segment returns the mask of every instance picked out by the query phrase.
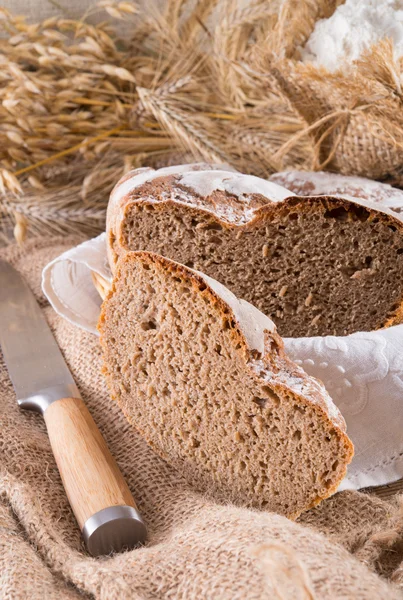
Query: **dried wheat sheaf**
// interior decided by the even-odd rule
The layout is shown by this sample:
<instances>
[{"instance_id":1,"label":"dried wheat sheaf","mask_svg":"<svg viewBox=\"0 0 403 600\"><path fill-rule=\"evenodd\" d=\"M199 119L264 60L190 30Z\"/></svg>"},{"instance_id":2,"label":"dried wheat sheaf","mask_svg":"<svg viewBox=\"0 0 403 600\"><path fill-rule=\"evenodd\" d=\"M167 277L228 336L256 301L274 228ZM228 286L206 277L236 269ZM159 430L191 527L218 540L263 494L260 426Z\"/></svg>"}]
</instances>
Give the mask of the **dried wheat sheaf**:
<instances>
[{"instance_id":1,"label":"dried wheat sheaf","mask_svg":"<svg viewBox=\"0 0 403 600\"><path fill-rule=\"evenodd\" d=\"M276 170L288 168L307 169L327 168L390 180L393 184L403 181L402 154L403 128L400 62L394 61L392 44L387 39L369 51L348 72L331 74L299 62L299 49L311 32L317 19L329 16L341 1L309 0L256 0L241 8L236 0L167 0L159 10L148 3L141 9L135 2L102 0L77 22L60 16L32 25L0 8L0 94L0 221L7 226L12 222L16 239L22 241L29 229L30 234L81 232L91 235L103 229L107 201L112 186L125 171L143 165L159 166L192 160L223 161L242 171L265 177ZM106 20L94 26L87 19L103 11Z\"/></svg>"}]
</instances>

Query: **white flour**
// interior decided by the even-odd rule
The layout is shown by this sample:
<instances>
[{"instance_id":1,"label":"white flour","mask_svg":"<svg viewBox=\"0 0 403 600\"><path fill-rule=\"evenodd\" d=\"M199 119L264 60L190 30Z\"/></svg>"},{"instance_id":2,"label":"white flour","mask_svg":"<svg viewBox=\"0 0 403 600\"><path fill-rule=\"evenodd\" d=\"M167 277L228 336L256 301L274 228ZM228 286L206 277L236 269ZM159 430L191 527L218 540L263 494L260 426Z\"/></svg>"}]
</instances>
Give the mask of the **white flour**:
<instances>
[{"instance_id":1,"label":"white flour","mask_svg":"<svg viewBox=\"0 0 403 600\"><path fill-rule=\"evenodd\" d=\"M345 61L350 62L358 58L363 51L387 36L393 40L396 58L403 56L403 0L347 0L344 4L338 7L330 18L319 20L316 25L302 52L303 61L321 65L332 71L342 66Z\"/></svg>"}]
</instances>

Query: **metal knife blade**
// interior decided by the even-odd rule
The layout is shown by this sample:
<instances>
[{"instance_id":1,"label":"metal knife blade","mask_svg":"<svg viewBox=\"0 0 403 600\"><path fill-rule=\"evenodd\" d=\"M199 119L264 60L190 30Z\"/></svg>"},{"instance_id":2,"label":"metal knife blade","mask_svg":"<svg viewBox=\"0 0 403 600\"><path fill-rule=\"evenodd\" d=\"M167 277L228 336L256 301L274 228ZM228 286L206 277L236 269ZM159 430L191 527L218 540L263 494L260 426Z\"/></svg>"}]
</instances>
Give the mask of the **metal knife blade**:
<instances>
[{"instance_id":1,"label":"metal knife blade","mask_svg":"<svg viewBox=\"0 0 403 600\"><path fill-rule=\"evenodd\" d=\"M21 407L43 412L45 407L52 401L64 397L81 397L59 348L30 288L18 272L7 262L0 260L0 343L11 380L15 390L18 402Z\"/></svg>"}]
</instances>

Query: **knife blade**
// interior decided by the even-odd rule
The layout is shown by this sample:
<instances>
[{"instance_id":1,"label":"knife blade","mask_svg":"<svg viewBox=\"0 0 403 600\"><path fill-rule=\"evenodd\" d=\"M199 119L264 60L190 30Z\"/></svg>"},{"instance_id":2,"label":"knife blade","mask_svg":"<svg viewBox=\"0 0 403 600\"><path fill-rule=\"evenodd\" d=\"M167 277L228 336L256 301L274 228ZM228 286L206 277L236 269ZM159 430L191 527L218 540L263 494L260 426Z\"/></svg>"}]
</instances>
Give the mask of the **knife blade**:
<instances>
[{"instance_id":1,"label":"knife blade","mask_svg":"<svg viewBox=\"0 0 403 600\"><path fill-rule=\"evenodd\" d=\"M60 393L66 397L70 396L80 398L78 389L47 323L29 287L16 270L8 263L0 260L0 343L11 380L16 393L18 403L23 407L42 412L42 406L46 407L46 401L51 395L56 396ZM46 400L41 400L43 394Z\"/></svg>"},{"instance_id":2,"label":"knife blade","mask_svg":"<svg viewBox=\"0 0 403 600\"><path fill-rule=\"evenodd\" d=\"M95 556L133 547L146 540L147 532L132 495L102 436L85 405L53 335L28 285L17 271L6 261L0 260L0 344L9 373L20 407L40 412L44 417L51 445L68 498L82 532L88 551Z\"/></svg>"}]
</instances>

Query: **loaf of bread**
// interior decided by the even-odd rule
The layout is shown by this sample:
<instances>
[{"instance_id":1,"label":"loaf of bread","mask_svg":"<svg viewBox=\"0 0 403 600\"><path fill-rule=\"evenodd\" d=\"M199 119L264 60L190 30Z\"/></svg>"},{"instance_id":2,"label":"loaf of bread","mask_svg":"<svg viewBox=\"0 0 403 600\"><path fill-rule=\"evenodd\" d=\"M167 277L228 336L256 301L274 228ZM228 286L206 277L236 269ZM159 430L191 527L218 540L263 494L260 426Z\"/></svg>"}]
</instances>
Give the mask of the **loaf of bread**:
<instances>
[{"instance_id":1,"label":"loaf of bread","mask_svg":"<svg viewBox=\"0 0 403 600\"><path fill-rule=\"evenodd\" d=\"M110 391L129 420L157 453L178 470L198 489L212 491L222 499L270 510L294 517L335 492L352 457L353 447L345 432L345 422L320 381L309 376L285 355L282 342L271 320L246 301L239 300L225 287L208 277L163 257L147 252L129 252L119 260L112 288L103 304L99 327L104 357L104 370Z\"/></svg>"},{"instance_id":2,"label":"loaf of bread","mask_svg":"<svg viewBox=\"0 0 403 600\"><path fill-rule=\"evenodd\" d=\"M358 331L368 331L403 321L403 222L385 204L352 197L348 199L331 196L301 196L301 187L296 188L299 196L278 184L217 167L216 171L207 165L184 165L160 170L144 169L131 172L118 183L111 194L107 218L107 233L109 260L113 271L119 257L127 251L152 251L204 272L220 281L239 297L249 301L274 320L282 336L297 337L320 335L343 335ZM292 187L290 181L279 177L275 180Z\"/></svg>"}]
</instances>

